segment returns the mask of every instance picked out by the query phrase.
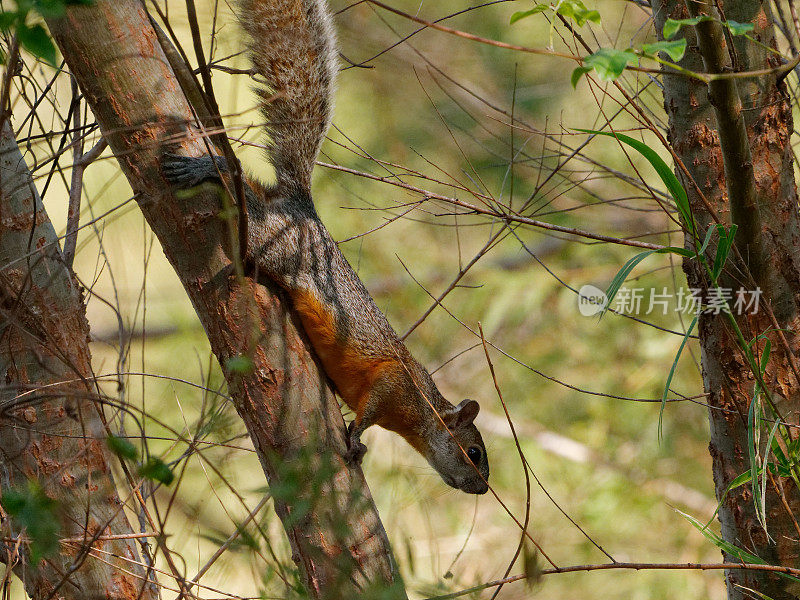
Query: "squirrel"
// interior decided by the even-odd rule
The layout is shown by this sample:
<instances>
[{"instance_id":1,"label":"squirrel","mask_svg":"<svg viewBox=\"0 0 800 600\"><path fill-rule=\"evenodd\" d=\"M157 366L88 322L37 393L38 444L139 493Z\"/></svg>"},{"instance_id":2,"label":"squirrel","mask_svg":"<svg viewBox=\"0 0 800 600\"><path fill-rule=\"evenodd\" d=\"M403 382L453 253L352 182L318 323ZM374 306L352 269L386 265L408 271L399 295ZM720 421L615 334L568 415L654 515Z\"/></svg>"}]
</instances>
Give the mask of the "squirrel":
<instances>
[{"instance_id":1,"label":"squirrel","mask_svg":"<svg viewBox=\"0 0 800 600\"><path fill-rule=\"evenodd\" d=\"M480 409L476 400L464 400L455 407L443 397L427 371L409 352L369 294L316 213L311 194L311 173L331 120L337 53L333 25L325 0L238 0L239 19L250 39L252 64L266 85L256 90L269 141L266 154L276 173L277 183L266 186L246 176L245 197L248 219L247 262L285 290L326 373L355 417L348 428L346 460L360 462L367 448L360 440L363 431L374 424L397 433L425 458L447 484L470 494L484 494L488 489L489 464L482 438L473 422ZM166 152L162 158L163 175L175 188L190 188L206 181L222 185L221 177L230 182L229 166L223 156L188 157Z\"/></svg>"}]
</instances>

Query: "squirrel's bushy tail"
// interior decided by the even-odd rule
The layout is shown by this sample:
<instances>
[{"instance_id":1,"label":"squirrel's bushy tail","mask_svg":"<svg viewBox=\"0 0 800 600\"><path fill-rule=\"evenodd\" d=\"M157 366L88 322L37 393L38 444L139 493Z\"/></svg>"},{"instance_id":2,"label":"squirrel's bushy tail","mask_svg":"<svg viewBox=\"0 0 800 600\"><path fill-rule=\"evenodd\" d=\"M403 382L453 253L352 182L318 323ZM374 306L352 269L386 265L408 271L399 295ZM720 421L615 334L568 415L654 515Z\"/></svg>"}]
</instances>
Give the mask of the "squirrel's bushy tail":
<instances>
[{"instance_id":1,"label":"squirrel's bushy tail","mask_svg":"<svg viewBox=\"0 0 800 600\"><path fill-rule=\"evenodd\" d=\"M265 86L258 89L265 129L270 138L268 147L269 159L276 171L279 185L294 187L299 184L306 192L310 191L311 173L322 141L330 124L333 105L332 94L337 67L335 40L332 22L325 0L239 0L240 16L243 28L252 38L251 51L252 59L256 72L264 78Z\"/></svg>"}]
</instances>

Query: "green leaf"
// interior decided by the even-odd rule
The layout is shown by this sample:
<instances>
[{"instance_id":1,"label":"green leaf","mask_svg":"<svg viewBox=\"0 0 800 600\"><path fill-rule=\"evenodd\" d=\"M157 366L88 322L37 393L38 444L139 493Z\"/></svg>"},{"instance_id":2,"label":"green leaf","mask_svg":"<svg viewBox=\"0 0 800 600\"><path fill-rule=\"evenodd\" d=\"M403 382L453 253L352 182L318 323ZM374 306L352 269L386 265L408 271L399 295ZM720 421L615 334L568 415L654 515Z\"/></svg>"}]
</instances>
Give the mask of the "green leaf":
<instances>
[{"instance_id":1,"label":"green leaf","mask_svg":"<svg viewBox=\"0 0 800 600\"><path fill-rule=\"evenodd\" d=\"M520 11L513 13L510 19L510 24L513 24L520 20L532 15L541 13L551 8L547 5L536 5L534 8L526 11Z\"/></svg>"},{"instance_id":2,"label":"green leaf","mask_svg":"<svg viewBox=\"0 0 800 600\"><path fill-rule=\"evenodd\" d=\"M734 489L752 481L752 474L750 470L747 470L732 480L729 484L719 500L714 512L708 522L703 526L707 528L716 517L729 492ZM772 471L775 472L774 466L770 465ZM758 471L760 475L763 469Z\"/></svg>"},{"instance_id":3,"label":"green leaf","mask_svg":"<svg viewBox=\"0 0 800 600\"><path fill-rule=\"evenodd\" d=\"M29 27L21 23L17 30L17 35L21 46L33 55L54 67L56 66L56 49L45 28L41 25L36 25Z\"/></svg>"},{"instance_id":4,"label":"green leaf","mask_svg":"<svg viewBox=\"0 0 800 600\"><path fill-rule=\"evenodd\" d=\"M752 479L752 472L748 470L741 474L733 480L732 480L727 489L726 493L731 490L744 484L749 483ZM764 470L759 469L759 474Z\"/></svg>"},{"instance_id":5,"label":"green leaf","mask_svg":"<svg viewBox=\"0 0 800 600\"><path fill-rule=\"evenodd\" d=\"M757 519L762 526L766 531L766 523L761 511L762 502L761 489L759 482L758 475L760 468L760 454L759 450L760 440L760 431L761 427L760 420L761 415L760 390L758 383L756 383L754 395L748 410L747 428L748 446L751 480L751 488L753 492L753 498Z\"/></svg>"},{"instance_id":6,"label":"green leaf","mask_svg":"<svg viewBox=\"0 0 800 600\"><path fill-rule=\"evenodd\" d=\"M556 12L564 17L574 20L579 27L582 27L585 23L590 21L599 24L601 21L600 13L596 10L592 9L587 9L583 3L579 0L561 0L556 8Z\"/></svg>"},{"instance_id":7,"label":"green leaf","mask_svg":"<svg viewBox=\"0 0 800 600\"><path fill-rule=\"evenodd\" d=\"M621 133L582 129L576 131L615 138L636 150L648 161L655 170L671 195L676 206L693 239L696 238L695 227L688 200L687 193L673 172L654 150L644 143Z\"/></svg>"},{"instance_id":8,"label":"green leaf","mask_svg":"<svg viewBox=\"0 0 800 600\"><path fill-rule=\"evenodd\" d=\"M2 12L0 15L0 30L5 32L11 30L15 25L19 19L19 12Z\"/></svg>"},{"instance_id":9,"label":"green leaf","mask_svg":"<svg viewBox=\"0 0 800 600\"><path fill-rule=\"evenodd\" d=\"M765 339L765 343L761 359L760 366L760 370L763 377L769 358L771 350L771 342L769 339Z\"/></svg>"},{"instance_id":10,"label":"green leaf","mask_svg":"<svg viewBox=\"0 0 800 600\"><path fill-rule=\"evenodd\" d=\"M225 368L228 372L242 374L248 374L253 372L255 366L251 358L245 355L239 355L228 358L225 362Z\"/></svg>"},{"instance_id":11,"label":"green leaf","mask_svg":"<svg viewBox=\"0 0 800 600\"><path fill-rule=\"evenodd\" d=\"M581 77L585 74L593 70L593 67L584 66L580 66L573 70L571 77L571 83L573 88L577 88L576 87Z\"/></svg>"},{"instance_id":12,"label":"green leaf","mask_svg":"<svg viewBox=\"0 0 800 600\"><path fill-rule=\"evenodd\" d=\"M742 585L734 582L733 585L737 588L741 590L745 591L751 594L755 597L761 600L774 600L773 598L759 591Z\"/></svg>"},{"instance_id":13,"label":"green leaf","mask_svg":"<svg viewBox=\"0 0 800 600\"><path fill-rule=\"evenodd\" d=\"M748 33L754 29L754 23L742 23L735 21L729 20L722 22L722 25L728 28L733 36L744 35Z\"/></svg>"},{"instance_id":14,"label":"green leaf","mask_svg":"<svg viewBox=\"0 0 800 600\"><path fill-rule=\"evenodd\" d=\"M666 406L666 401L678 362L684 348L693 330L697 323L699 315L696 314L686 331L674 359L669 372L662 395L658 423L658 438L661 439L662 437L663 414Z\"/></svg>"},{"instance_id":15,"label":"green leaf","mask_svg":"<svg viewBox=\"0 0 800 600\"><path fill-rule=\"evenodd\" d=\"M155 457L150 457L147 462L140 466L138 472L140 476L168 485L172 483L174 479L174 475L170 468L160 459Z\"/></svg>"},{"instance_id":16,"label":"green leaf","mask_svg":"<svg viewBox=\"0 0 800 600\"><path fill-rule=\"evenodd\" d=\"M735 559L745 563L756 564L769 564L760 558L724 540L718 535L712 531L693 517L677 509L675 510L685 518L712 543L724 552ZM775 573L778 575L796 582L800 582L800 578L784 573Z\"/></svg>"},{"instance_id":17,"label":"green leaf","mask_svg":"<svg viewBox=\"0 0 800 600\"><path fill-rule=\"evenodd\" d=\"M58 542L60 523L57 514L57 502L45 494L39 483L33 480L29 480L26 486L16 487L5 490L0 502L5 510L12 518L20 528L24 528L31 541L30 546L30 559L32 564L36 565L44 557L54 554L58 549Z\"/></svg>"},{"instance_id":18,"label":"green leaf","mask_svg":"<svg viewBox=\"0 0 800 600\"><path fill-rule=\"evenodd\" d=\"M758 474L764 469L759 465L767 463L769 450L766 451L762 461L760 454L760 440L763 405L760 400L762 389L761 383L757 381L754 387L754 394L749 408L747 425L751 480L754 504L756 515L765 532L767 531L765 499L767 478L762 475L760 484ZM759 366L760 375L764 374L768 362L771 349L771 341L765 338L765 343ZM780 420L776 418L765 446L768 450L771 447L776 430Z\"/></svg>"},{"instance_id":19,"label":"green leaf","mask_svg":"<svg viewBox=\"0 0 800 600\"><path fill-rule=\"evenodd\" d=\"M128 441L127 439L113 435L109 435L106 441L109 448L113 453L122 458L130 460L135 460L138 456L138 452L135 446Z\"/></svg>"},{"instance_id":20,"label":"green leaf","mask_svg":"<svg viewBox=\"0 0 800 600\"><path fill-rule=\"evenodd\" d=\"M742 562L753 564L768 564L760 558L724 540L693 517L677 509L675 510L685 518L712 543L728 555Z\"/></svg>"},{"instance_id":21,"label":"green leaf","mask_svg":"<svg viewBox=\"0 0 800 600\"><path fill-rule=\"evenodd\" d=\"M707 231L705 239L701 247L698 252L698 255L702 256L706 250L711 240L713 234L717 229L714 227L709 227Z\"/></svg>"},{"instance_id":22,"label":"green leaf","mask_svg":"<svg viewBox=\"0 0 800 600\"><path fill-rule=\"evenodd\" d=\"M752 564L769 564L760 558L724 540L717 534L712 531L693 517L677 509L675 510L685 518L710 541L721 550L730 556L739 561ZM776 574L796 582L800 582L800 578L787 574L778 572Z\"/></svg>"},{"instance_id":23,"label":"green leaf","mask_svg":"<svg viewBox=\"0 0 800 600\"><path fill-rule=\"evenodd\" d=\"M593 68L597 73L601 80L608 81L612 81L618 78L623 72L626 66L637 59L633 51L629 49L625 50L619 50L612 48L600 48L599 50L583 59L584 65Z\"/></svg>"},{"instance_id":24,"label":"green leaf","mask_svg":"<svg viewBox=\"0 0 800 600\"><path fill-rule=\"evenodd\" d=\"M657 252L657 250L647 250L631 257L616 274L606 290L607 303L600 314L605 314L622 285L636 265L649 256Z\"/></svg>"},{"instance_id":25,"label":"green leaf","mask_svg":"<svg viewBox=\"0 0 800 600\"><path fill-rule=\"evenodd\" d=\"M629 259L617 273L605 292L607 299L604 309L600 314L602 316L607 311L616 295L633 268L650 255L655 254L671 253L686 257L691 257L695 255L691 252L683 248L673 247L666 247L662 249L647 250L636 255Z\"/></svg>"},{"instance_id":26,"label":"green leaf","mask_svg":"<svg viewBox=\"0 0 800 600\"><path fill-rule=\"evenodd\" d=\"M789 460L783 450L783 449L777 439L772 439L771 449L776 461L779 472L784 471L791 471L793 465Z\"/></svg>"},{"instance_id":27,"label":"green leaf","mask_svg":"<svg viewBox=\"0 0 800 600\"><path fill-rule=\"evenodd\" d=\"M727 231L720 223L716 225L720 237L712 270L712 278L715 283L722 270L732 247L734 237L738 228L736 224L732 224Z\"/></svg>"},{"instance_id":28,"label":"green leaf","mask_svg":"<svg viewBox=\"0 0 800 600\"><path fill-rule=\"evenodd\" d=\"M64 16L66 7L64 0L34 0L34 8L43 18L58 18Z\"/></svg>"},{"instance_id":29,"label":"green leaf","mask_svg":"<svg viewBox=\"0 0 800 600\"><path fill-rule=\"evenodd\" d=\"M663 29L663 38L669 40L674 36L682 26L695 26L700 22L712 20L712 17L705 15L701 15L696 17L684 19L674 19L668 18L665 23Z\"/></svg>"},{"instance_id":30,"label":"green leaf","mask_svg":"<svg viewBox=\"0 0 800 600\"><path fill-rule=\"evenodd\" d=\"M685 38L681 38L677 40L665 41L661 41L649 44L643 44L642 51L645 54L654 56L659 52L663 52L669 56L671 60L676 62L681 60L685 53L687 43Z\"/></svg>"},{"instance_id":31,"label":"green leaf","mask_svg":"<svg viewBox=\"0 0 800 600\"><path fill-rule=\"evenodd\" d=\"M718 503L713 514L704 527L708 527L716 517L721 507L725 501L729 492L736 488L749 483L754 480L751 470L747 470L735 478L730 482ZM770 462L765 465L771 473L781 477L791 477L790 469L783 465ZM780 422L777 418L771 432L767 446L768 448L771 444L774 448L778 443L774 438L774 434ZM766 481L763 475L764 468L759 468L757 476L762 476L762 481Z\"/></svg>"},{"instance_id":32,"label":"green leaf","mask_svg":"<svg viewBox=\"0 0 800 600\"><path fill-rule=\"evenodd\" d=\"M766 512L765 508L766 488L767 477L762 476L761 495L762 500L761 505L761 511L764 519L763 524L766 532ZM769 434L765 448L769 449L772 444L780 422L780 418L775 418L775 420ZM772 465L768 462L769 450L765 450L765 454L764 463L767 465L768 469L774 472L776 468L770 468Z\"/></svg>"}]
</instances>

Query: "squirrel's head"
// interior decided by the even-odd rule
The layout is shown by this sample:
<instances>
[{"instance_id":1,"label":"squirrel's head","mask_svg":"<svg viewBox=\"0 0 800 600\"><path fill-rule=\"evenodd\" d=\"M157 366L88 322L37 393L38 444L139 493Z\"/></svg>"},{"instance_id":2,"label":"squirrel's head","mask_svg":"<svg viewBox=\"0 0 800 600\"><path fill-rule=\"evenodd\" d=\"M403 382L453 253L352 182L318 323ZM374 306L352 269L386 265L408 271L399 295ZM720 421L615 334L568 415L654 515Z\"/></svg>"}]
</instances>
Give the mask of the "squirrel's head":
<instances>
[{"instance_id":1,"label":"squirrel's head","mask_svg":"<svg viewBox=\"0 0 800 600\"><path fill-rule=\"evenodd\" d=\"M468 493L477 494L485 494L488 489L489 466L485 448L481 435L473 423L479 411L479 406L476 401L467 399L446 412L440 414L446 427L442 427L440 421L432 438L429 450L430 454L426 459L448 485Z\"/></svg>"}]
</instances>

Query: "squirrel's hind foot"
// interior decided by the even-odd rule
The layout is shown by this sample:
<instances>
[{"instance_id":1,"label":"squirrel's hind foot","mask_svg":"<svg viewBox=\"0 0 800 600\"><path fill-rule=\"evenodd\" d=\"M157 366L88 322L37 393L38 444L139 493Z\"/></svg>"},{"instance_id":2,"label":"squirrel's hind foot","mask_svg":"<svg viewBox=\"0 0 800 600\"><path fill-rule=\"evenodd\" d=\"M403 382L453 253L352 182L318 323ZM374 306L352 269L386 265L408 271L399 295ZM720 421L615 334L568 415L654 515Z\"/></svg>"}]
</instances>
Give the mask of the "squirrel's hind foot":
<instances>
[{"instance_id":1,"label":"squirrel's hind foot","mask_svg":"<svg viewBox=\"0 0 800 600\"><path fill-rule=\"evenodd\" d=\"M193 157L180 155L169 152L163 152L161 159L161 170L165 178L174 186L180 189L190 188L198 185L203 181L219 179L219 172L227 172L227 164L224 157L214 156Z\"/></svg>"}]
</instances>

